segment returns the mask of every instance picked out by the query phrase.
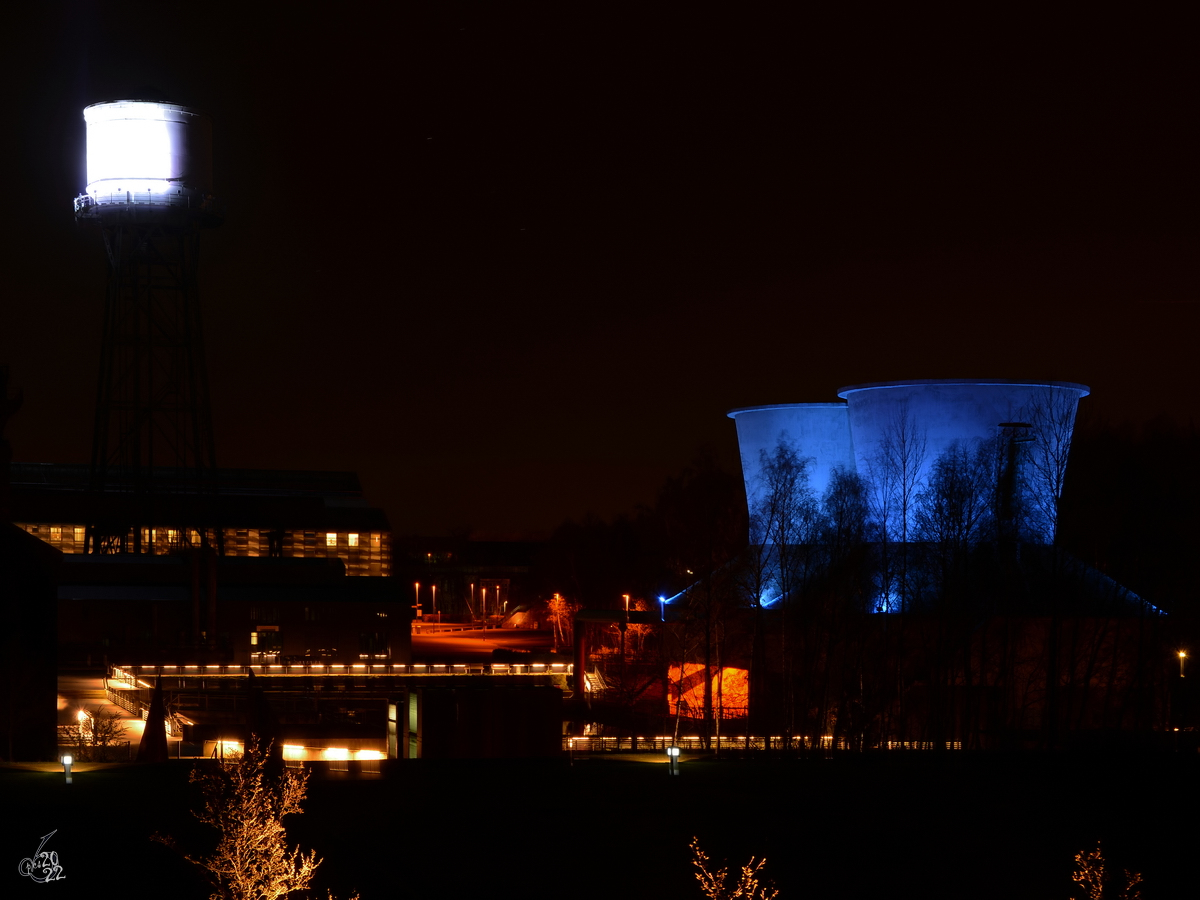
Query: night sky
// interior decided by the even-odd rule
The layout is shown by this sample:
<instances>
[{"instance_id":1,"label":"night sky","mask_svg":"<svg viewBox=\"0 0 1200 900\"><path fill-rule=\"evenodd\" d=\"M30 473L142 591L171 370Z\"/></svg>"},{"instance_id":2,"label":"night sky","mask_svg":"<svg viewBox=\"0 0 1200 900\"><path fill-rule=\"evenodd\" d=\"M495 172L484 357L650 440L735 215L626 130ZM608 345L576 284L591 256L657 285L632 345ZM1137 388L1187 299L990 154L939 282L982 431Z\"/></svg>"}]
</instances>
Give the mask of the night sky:
<instances>
[{"instance_id":1,"label":"night sky","mask_svg":"<svg viewBox=\"0 0 1200 900\"><path fill-rule=\"evenodd\" d=\"M273 4L108 3L33 4L9 17L4 40L6 216L0 308L0 355L26 402L8 430L16 461L85 462L89 456L106 264L99 235L74 225L70 202L84 187L83 105L155 92L207 111L214 121L216 187L227 223L205 236L200 273L219 462L222 466L354 470L400 534L438 534L467 525L480 537L539 536L569 517L630 511L709 445L731 469L738 461L730 408L772 402L832 401L841 385L890 379L968 377L1069 380L1091 385L1087 416L1139 424L1167 412L1183 423L1196 418L1198 73L1190 22L1083 15L1056 20L1009 12L956 19L867 9L759 20L739 12L654 14L599 5L480 10L441 3L426 17L402 4L364 15L361 4L291 5L278 17Z\"/></svg>"}]
</instances>

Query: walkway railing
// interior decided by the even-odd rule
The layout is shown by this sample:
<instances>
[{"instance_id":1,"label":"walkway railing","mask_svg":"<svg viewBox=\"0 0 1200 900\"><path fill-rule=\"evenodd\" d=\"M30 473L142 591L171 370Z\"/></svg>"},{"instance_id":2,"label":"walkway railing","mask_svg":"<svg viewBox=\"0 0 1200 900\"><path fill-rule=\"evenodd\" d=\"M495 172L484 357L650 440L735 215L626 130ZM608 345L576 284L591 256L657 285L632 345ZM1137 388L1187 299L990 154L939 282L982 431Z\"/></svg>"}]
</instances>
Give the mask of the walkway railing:
<instances>
[{"instance_id":1,"label":"walkway railing","mask_svg":"<svg viewBox=\"0 0 1200 900\"><path fill-rule=\"evenodd\" d=\"M74 199L74 210L77 215L94 215L103 210L132 207L169 208L194 210L210 213L218 212L213 198L191 190L185 191L124 191L98 192L94 195L80 194Z\"/></svg>"},{"instance_id":2,"label":"walkway railing","mask_svg":"<svg viewBox=\"0 0 1200 900\"><path fill-rule=\"evenodd\" d=\"M160 675L186 677L244 677L252 670L256 676L356 676L399 675L403 676L472 675L570 675L573 671L573 663L434 663L424 664L372 663L355 664L293 663L271 664L209 664L146 666L130 665L113 667L113 679L125 682L130 686L152 687L148 681L138 685L138 680Z\"/></svg>"}]
</instances>

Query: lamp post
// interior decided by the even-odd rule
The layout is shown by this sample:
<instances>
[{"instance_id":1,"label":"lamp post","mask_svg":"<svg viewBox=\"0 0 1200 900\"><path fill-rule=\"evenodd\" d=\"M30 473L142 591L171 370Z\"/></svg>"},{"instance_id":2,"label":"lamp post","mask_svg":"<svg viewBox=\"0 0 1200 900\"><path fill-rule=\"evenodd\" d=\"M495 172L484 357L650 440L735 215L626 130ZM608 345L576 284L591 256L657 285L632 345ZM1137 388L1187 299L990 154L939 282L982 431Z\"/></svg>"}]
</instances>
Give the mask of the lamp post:
<instances>
[{"instance_id":1,"label":"lamp post","mask_svg":"<svg viewBox=\"0 0 1200 900\"><path fill-rule=\"evenodd\" d=\"M421 609L419 596L420 582L414 582L415 596L415 601L414 608L417 618L421 618Z\"/></svg>"},{"instance_id":2,"label":"lamp post","mask_svg":"<svg viewBox=\"0 0 1200 900\"><path fill-rule=\"evenodd\" d=\"M435 618L437 614L436 599L436 584L431 585L432 603L432 608Z\"/></svg>"},{"instance_id":3,"label":"lamp post","mask_svg":"<svg viewBox=\"0 0 1200 900\"><path fill-rule=\"evenodd\" d=\"M64 767L65 777L65 783L70 784L72 783L72 775L71 768L73 761L73 757L69 754L63 756L61 760Z\"/></svg>"},{"instance_id":4,"label":"lamp post","mask_svg":"<svg viewBox=\"0 0 1200 900\"><path fill-rule=\"evenodd\" d=\"M620 650L621 682L623 688L625 681L625 635L628 625L630 594L624 594L624 617L620 624Z\"/></svg>"},{"instance_id":5,"label":"lamp post","mask_svg":"<svg viewBox=\"0 0 1200 900\"><path fill-rule=\"evenodd\" d=\"M1181 678L1185 677L1185 660L1187 655L1185 650L1178 651L1178 655L1180 663L1180 676Z\"/></svg>"}]
</instances>

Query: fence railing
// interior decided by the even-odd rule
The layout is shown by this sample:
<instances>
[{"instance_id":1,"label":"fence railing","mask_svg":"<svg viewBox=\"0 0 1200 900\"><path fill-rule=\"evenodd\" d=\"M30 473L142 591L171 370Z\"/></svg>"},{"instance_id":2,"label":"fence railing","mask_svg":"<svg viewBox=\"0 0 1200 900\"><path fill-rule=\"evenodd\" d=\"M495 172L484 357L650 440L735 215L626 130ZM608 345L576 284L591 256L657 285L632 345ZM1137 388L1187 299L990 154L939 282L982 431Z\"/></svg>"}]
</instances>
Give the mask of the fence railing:
<instances>
[{"instance_id":1,"label":"fence railing","mask_svg":"<svg viewBox=\"0 0 1200 900\"><path fill-rule=\"evenodd\" d=\"M125 692L119 690L115 690L112 686L106 685L106 699L112 704L120 707L129 713L137 717L142 717L144 706L136 699L128 697Z\"/></svg>"},{"instance_id":2,"label":"fence railing","mask_svg":"<svg viewBox=\"0 0 1200 900\"><path fill-rule=\"evenodd\" d=\"M453 623L423 622L413 621L412 626L413 635L426 634L432 634L467 631L480 631L497 630L494 625L479 623Z\"/></svg>"},{"instance_id":3,"label":"fence railing","mask_svg":"<svg viewBox=\"0 0 1200 900\"><path fill-rule=\"evenodd\" d=\"M774 751L849 750L851 745L846 741L827 736L818 740L796 736L788 737L784 736L722 735L719 739L715 736L709 738L707 748L703 737L694 735L680 736L599 736L586 735L582 736L563 736L561 749L570 753L641 752L665 751L674 746L686 751L700 751L718 749L733 751ZM867 749L904 750L962 750L962 742L904 741L888 741L880 746Z\"/></svg>"},{"instance_id":4,"label":"fence railing","mask_svg":"<svg viewBox=\"0 0 1200 900\"><path fill-rule=\"evenodd\" d=\"M69 752L75 757L76 761L114 762L132 759L132 743L128 740L111 740L105 744L92 743L90 735L81 735L79 727L74 725L58 725L57 730L57 745L60 749L59 755Z\"/></svg>"}]
</instances>

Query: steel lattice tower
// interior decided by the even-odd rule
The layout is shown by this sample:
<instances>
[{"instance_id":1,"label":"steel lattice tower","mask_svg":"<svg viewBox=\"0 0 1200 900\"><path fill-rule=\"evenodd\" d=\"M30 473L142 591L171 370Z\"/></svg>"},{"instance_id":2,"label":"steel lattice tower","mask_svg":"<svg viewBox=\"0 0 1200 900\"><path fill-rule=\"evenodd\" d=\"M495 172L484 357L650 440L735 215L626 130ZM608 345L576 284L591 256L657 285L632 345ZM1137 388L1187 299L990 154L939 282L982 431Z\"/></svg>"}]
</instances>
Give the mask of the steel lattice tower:
<instances>
[{"instance_id":1,"label":"steel lattice tower","mask_svg":"<svg viewBox=\"0 0 1200 900\"><path fill-rule=\"evenodd\" d=\"M179 105L144 101L121 101L91 105L84 112L88 127L88 187L74 202L77 221L97 227L102 234L109 264L89 482L97 505L86 526L86 553L154 553L187 546L212 546L220 553L220 532L215 519L216 465L197 281L201 230L220 224L211 192L211 133L206 117Z\"/></svg>"}]
</instances>

